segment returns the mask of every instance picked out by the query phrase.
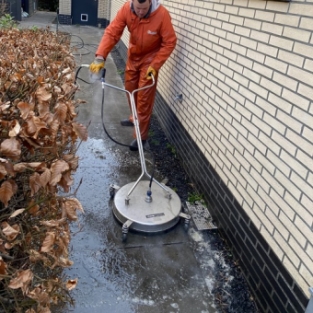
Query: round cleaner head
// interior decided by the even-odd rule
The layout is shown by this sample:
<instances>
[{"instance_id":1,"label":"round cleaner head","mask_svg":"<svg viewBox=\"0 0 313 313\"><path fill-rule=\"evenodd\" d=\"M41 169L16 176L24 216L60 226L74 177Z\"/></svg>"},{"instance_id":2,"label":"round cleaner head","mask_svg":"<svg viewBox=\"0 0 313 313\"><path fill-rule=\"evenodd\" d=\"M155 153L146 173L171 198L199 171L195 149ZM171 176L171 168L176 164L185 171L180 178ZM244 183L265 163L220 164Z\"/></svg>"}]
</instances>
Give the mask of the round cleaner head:
<instances>
[{"instance_id":1,"label":"round cleaner head","mask_svg":"<svg viewBox=\"0 0 313 313\"><path fill-rule=\"evenodd\" d=\"M149 181L145 180L141 180L137 185L127 199L127 195L135 183L130 183L120 188L115 194L113 208L113 212L118 221L122 223L130 224L129 229L147 233L154 233L164 231L170 229L178 223L182 205L180 199L176 193L167 187L169 193L157 184L152 184L149 194L150 199L147 202L147 191L149 188Z\"/></svg>"}]
</instances>

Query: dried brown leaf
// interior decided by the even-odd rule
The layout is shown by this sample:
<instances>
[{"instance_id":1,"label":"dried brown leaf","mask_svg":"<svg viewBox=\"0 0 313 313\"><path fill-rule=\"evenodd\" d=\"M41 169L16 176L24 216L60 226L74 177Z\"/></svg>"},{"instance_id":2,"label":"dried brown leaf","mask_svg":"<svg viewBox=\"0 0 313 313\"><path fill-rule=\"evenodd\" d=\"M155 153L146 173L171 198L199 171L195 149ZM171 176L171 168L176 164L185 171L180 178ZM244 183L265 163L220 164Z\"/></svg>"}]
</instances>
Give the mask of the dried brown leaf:
<instances>
[{"instance_id":1,"label":"dried brown leaf","mask_svg":"<svg viewBox=\"0 0 313 313\"><path fill-rule=\"evenodd\" d=\"M68 84L69 83L65 83L62 85L62 89L64 92L64 94L69 94L73 91L73 87ZM77 88L76 86L75 90Z\"/></svg>"},{"instance_id":2,"label":"dried brown leaf","mask_svg":"<svg viewBox=\"0 0 313 313\"><path fill-rule=\"evenodd\" d=\"M25 163L27 162L23 162L21 163L15 163L13 167L15 172L19 172L19 173L23 172L27 169L39 170L45 170L45 163L41 162L33 162Z\"/></svg>"},{"instance_id":3,"label":"dried brown leaf","mask_svg":"<svg viewBox=\"0 0 313 313\"><path fill-rule=\"evenodd\" d=\"M60 123L57 119L56 119L52 121L49 125L51 140L55 140L54 139L57 135L59 129Z\"/></svg>"},{"instance_id":4,"label":"dried brown leaf","mask_svg":"<svg viewBox=\"0 0 313 313\"><path fill-rule=\"evenodd\" d=\"M41 186L45 187L49 182L52 176L50 169L48 169L46 168L44 172L40 175L40 182Z\"/></svg>"},{"instance_id":5,"label":"dried brown leaf","mask_svg":"<svg viewBox=\"0 0 313 313\"><path fill-rule=\"evenodd\" d=\"M78 166L79 157L72 154L65 154L64 156L63 154L63 158L69 165L71 170L76 170Z\"/></svg>"},{"instance_id":6,"label":"dried brown leaf","mask_svg":"<svg viewBox=\"0 0 313 313\"><path fill-rule=\"evenodd\" d=\"M4 277L7 273L7 265L3 260L1 256L0 259L0 282L3 278L3 275Z\"/></svg>"},{"instance_id":7,"label":"dried brown leaf","mask_svg":"<svg viewBox=\"0 0 313 313\"><path fill-rule=\"evenodd\" d=\"M61 73L63 74L67 74L72 72L71 68L67 67L68 68L63 69Z\"/></svg>"},{"instance_id":8,"label":"dried brown leaf","mask_svg":"<svg viewBox=\"0 0 313 313\"><path fill-rule=\"evenodd\" d=\"M54 118L60 122L62 124L66 121L67 113L67 105L62 102L58 102L54 109L55 111Z\"/></svg>"},{"instance_id":9,"label":"dried brown leaf","mask_svg":"<svg viewBox=\"0 0 313 313\"><path fill-rule=\"evenodd\" d=\"M45 122L39 117L30 115L27 119L26 121L26 125L24 128L24 135L26 135L32 137L36 139L38 138L38 135L42 129L46 129L48 128Z\"/></svg>"},{"instance_id":10,"label":"dried brown leaf","mask_svg":"<svg viewBox=\"0 0 313 313\"><path fill-rule=\"evenodd\" d=\"M0 239L0 252L4 254L6 254L7 253L4 245L5 244L4 240Z\"/></svg>"},{"instance_id":11,"label":"dried brown leaf","mask_svg":"<svg viewBox=\"0 0 313 313\"><path fill-rule=\"evenodd\" d=\"M69 140L70 137L73 143L74 142L77 140L77 136L75 132L73 131L73 127L69 124L64 124L60 129L62 135L62 139L61 140L62 144L67 144Z\"/></svg>"},{"instance_id":12,"label":"dried brown leaf","mask_svg":"<svg viewBox=\"0 0 313 313\"><path fill-rule=\"evenodd\" d=\"M19 209L14 211L15 212L11 214L9 218L10 219L15 217L19 215L25 211L24 207L23 209Z\"/></svg>"},{"instance_id":13,"label":"dried brown leaf","mask_svg":"<svg viewBox=\"0 0 313 313\"><path fill-rule=\"evenodd\" d=\"M72 123L73 129L76 134L81 140L86 141L88 138L88 133L87 129L84 125L74 122Z\"/></svg>"},{"instance_id":14,"label":"dried brown leaf","mask_svg":"<svg viewBox=\"0 0 313 313\"><path fill-rule=\"evenodd\" d=\"M58 238L58 245L60 253L59 252L60 258L68 258L68 240L69 240L66 236L64 239L62 235L61 237ZM59 259L59 263L63 261Z\"/></svg>"},{"instance_id":15,"label":"dried brown leaf","mask_svg":"<svg viewBox=\"0 0 313 313\"><path fill-rule=\"evenodd\" d=\"M2 164L0 162L0 180L1 180L7 175L7 171L6 167Z\"/></svg>"},{"instance_id":16,"label":"dried brown leaf","mask_svg":"<svg viewBox=\"0 0 313 313\"><path fill-rule=\"evenodd\" d=\"M39 213L40 206L37 204L33 205L33 203L28 211L29 213L30 214L34 216L37 215L38 211Z\"/></svg>"},{"instance_id":17,"label":"dried brown leaf","mask_svg":"<svg viewBox=\"0 0 313 313\"><path fill-rule=\"evenodd\" d=\"M18 186L15 180L11 179L10 179L7 181L11 184L12 188L13 194L16 194L18 190Z\"/></svg>"},{"instance_id":18,"label":"dried brown leaf","mask_svg":"<svg viewBox=\"0 0 313 313\"><path fill-rule=\"evenodd\" d=\"M4 112L6 109L10 108L10 101L9 101L5 103L0 105L0 111Z\"/></svg>"},{"instance_id":19,"label":"dried brown leaf","mask_svg":"<svg viewBox=\"0 0 313 313\"><path fill-rule=\"evenodd\" d=\"M0 191L0 201L4 203L5 207L9 206L8 205L8 203L14 194L14 187L10 181L5 181L1 184Z\"/></svg>"},{"instance_id":20,"label":"dried brown leaf","mask_svg":"<svg viewBox=\"0 0 313 313\"><path fill-rule=\"evenodd\" d=\"M74 80L74 76L73 73L69 73L70 74L66 74L64 77L65 80L69 82L72 82Z\"/></svg>"},{"instance_id":21,"label":"dried brown leaf","mask_svg":"<svg viewBox=\"0 0 313 313\"><path fill-rule=\"evenodd\" d=\"M36 93L36 97L39 103L41 103L45 102L50 101L52 97L52 93L48 92L45 88L46 87L41 87L37 89Z\"/></svg>"},{"instance_id":22,"label":"dried brown leaf","mask_svg":"<svg viewBox=\"0 0 313 313\"><path fill-rule=\"evenodd\" d=\"M14 245L7 242L6 242L4 246L6 250L8 250L12 249Z\"/></svg>"},{"instance_id":23,"label":"dried brown leaf","mask_svg":"<svg viewBox=\"0 0 313 313\"><path fill-rule=\"evenodd\" d=\"M8 287L12 289L16 289L21 288L23 291L23 293L26 293L29 286L33 278L33 274L31 270L29 269L25 270L23 270L18 272L16 276L12 279L11 279L9 284Z\"/></svg>"},{"instance_id":24,"label":"dried brown leaf","mask_svg":"<svg viewBox=\"0 0 313 313\"><path fill-rule=\"evenodd\" d=\"M39 116L42 116L40 117L47 115L45 114L50 113L50 108L49 103L45 102L43 103L39 103L38 106Z\"/></svg>"},{"instance_id":25,"label":"dried brown leaf","mask_svg":"<svg viewBox=\"0 0 313 313\"><path fill-rule=\"evenodd\" d=\"M20 228L18 224L15 224L11 226L6 222L2 222L1 227L2 227L2 231L6 238L10 241L14 240L18 235L20 232Z\"/></svg>"},{"instance_id":26,"label":"dried brown leaf","mask_svg":"<svg viewBox=\"0 0 313 313\"><path fill-rule=\"evenodd\" d=\"M36 171L34 174L29 177L29 184L31 191L31 196L32 196L38 192L42 186L41 183L41 176Z\"/></svg>"},{"instance_id":27,"label":"dried brown leaf","mask_svg":"<svg viewBox=\"0 0 313 313\"><path fill-rule=\"evenodd\" d=\"M26 120L28 116L34 109L34 104L32 104L25 102L19 102L17 105L17 106L19 109L21 113L21 118L25 120L25 118Z\"/></svg>"},{"instance_id":28,"label":"dried brown leaf","mask_svg":"<svg viewBox=\"0 0 313 313\"><path fill-rule=\"evenodd\" d=\"M73 265L75 263L67 258L61 257L59 259L59 264L60 266L66 268L64 267L69 267Z\"/></svg>"},{"instance_id":29,"label":"dried brown leaf","mask_svg":"<svg viewBox=\"0 0 313 313\"><path fill-rule=\"evenodd\" d=\"M41 252L50 252L53 247L53 246L55 242L56 234L53 232L47 232L44 240L40 249Z\"/></svg>"},{"instance_id":30,"label":"dried brown leaf","mask_svg":"<svg viewBox=\"0 0 313 313\"><path fill-rule=\"evenodd\" d=\"M20 73L15 73L11 75L10 76L10 80L15 82L19 82L20 81L22 77Z\"/></svg>"},{"instance_id":31,"label":"dried brown leaf","mask_svg":"<svg viewBox=\"0 0 313 313\"><path fill-rule=\"evenodd\" d=\"M28 163L17 163L13 165L14 171L18 172L19 173L24 172L25 170L29 168L28 165Z\"/></svg>"},{"instance_id":32,"label":"dried brown leaf","mask_svg":"<svg viewBox=\"0 0 313 313\"><path fill-rule=\"evenodd\" d=\"M68 280L66 284L66 288L69 290L70 290L74 289L77 285L78 281L78 278L70 280Z\"/></svg>"},{"instance_id":33,"label":"dried brown leaf","mask_svg":"<svg viewBox=\"0 0 313 313\"><path fill-rule=\"evenodd\" d=\"M27 296L32 299L33 299L39 303L40 304L45 306L49 303L50 299L50 298L49 294L45 291L45 288L41 285L39 285L31 291L27 293ZM40 311L43 312L47 312L45 311ZM45 307L44 309L46 309ZM50 309L49 310L50 312Z\"/></svg>"},{"instance_id":34,"label":"dried brown leaf","mask_svg":"<svg viewBox=\"0 0 313 313\"><path fill-rule=\"evenodd\" d=\"M38 76L36 79L39 84L43 84L45 80L46 79L42 76ZM36 52L36 51L37 50L33 51Z\"/></svg>"},{"instance_id":35,"label":"dried brown leaf","mask_svg":"<svg viewBox=\"0 0 313 313\"><path fill-rule=\"evenodd\" d=\"M47 126L45 122L39 117L33 117L34 125L35 123L36 130L35 135L34 133L33 138L37 139L38 135L42 129L47 129Z\"/></svg>"},{"instance_id":36,"label":"dried brown leaf","mask_svg":"<svg viewBox=\"0 0 313 313\"><path fill-rule=\"evenodd\" d=\"M43 261L44 263L48 263L48 258L46 256L35 250L32 249L28 251L29 255L29 260L33 263L40 262L38 261Z\"/></svg>"},{"instance_id":37,"label":"dried brown leaf","mask_svg":"<svg viewBox=\"0 0 313 313\"><path fill-rule=\"evenodd\" d=\"M61 94L62 90L59 86L54 86L53 88L55 93L60 94Z\"/></svg>"},{"instance_id":38,"label":"dried brown leaf","mask_svg":"<svg viewBox=\"0 0 313 313\"><path fill-rule=\"evenodd\" d=\"M84 213L83 207L82 206L80 202L75 198L68 198L63 201L62 206L63 211L62 216L64 216L64 215L69 219L73 221L76 221L77 219L76 210L79 210Z\"/></svg>"},{"instance_id":39,"label":"dried brown leaf","mask_svg":"<svg viewBox=\"0 0 313 313\"><path fill-rule=\"evenodd\" d=\"M54 278L49 279L49 280L45 282L45 286L46 290L50 293L55 287L59 288L58 287L60 283L60 279L58 278Z\"/></svg>"},{"instance_id":40,"label":"dried brown leaf","mask_svg":"<svg viewBox=\"0 0 313 313\"><path fill-rule=\"evenodd\" d=\"M21 131L21 127L18 121L17 120L13 120L11 124L11 128L9 132L9 137L13 137L17 136L20 132Z\"/></svg>"},{"instance_id":41,"label":"dried brown leaf","mask_svg":"<svg viewBox=\"0 0 313 313\"><path fill-rule=\"evenodd\" d=\"M40 116L40 117L42 120L43 121L50 127L50 125L53 121L54 114L53 113L49 111L49 112L46 113Z\"/></svg>"},{"instance_id":42,"label":"dried brown leaf","mask_svg":"<svg viewBox=\"0 0 313 313\"><path fill-rule=\"evenodd\" d=\"M0 148L0 152L5 156L14 160L18 159L20 157L21 153L21 145L19 141L15 138L11 138L9 139L5 139L1 144Z\"/></svg>"},{"instance_id":43,"label":"dried brown leaf","mask_svg":"<svg viewBox=\"0 0 313 313\"><path fill-rule=\"evenodd\" d=\"M59 245L62 246L62 247L64 251L63 255L68 255L68 247L70 240L70 231L68 230L63 230L62 236L59 237Z\"/></svg>"},{"instance_id":44,"label":"dried brown leaf","mask_svg":"<svg viewBox=\"0 0 313 313\"><path fill-rule=\"evenodd\" d=\"M66 104L68 108L68 114L70 115L71 119L74 119L77 115L75 106L73 102L71 101L66 101Z\"/></svg>"},{"instance_id":45,"label":"dried brown leaf","mask_svg":"<svg viewBox=\"0 0 313 313\"><path fill-rule=\"evenodd\" d=\"M31 232L28 232L25 236L25 242L27 245L31 244L32 238L32 236Z\"/></svg>"},{"instance_id":46,"label":"dried brown leaf","mask_svg":"<svg viewBox=\"0 0 313 313\"><path fill-rule=\"evenodd\" d=\"M62 187L64 191L65 192L69 192L70 188L71 185L72 187L73 181L74 181L72 176L70 172L68 171L62 175L61 179L58 183L58 185Z\"/></svg>"},{"instance_id":47,"label":"dried brown leaf","mask_svg":"<svg viewBox=\"0 0 313 313\"><path fill-rule=\"evenodd\" d=\"M13 177L14 177L16 173L15 173L13 165L11 162L7 161L8 162L4 163L4 165L8 174L9 175Z\"/></svg>"},{"instance_id":48,"label":"dried brown leaf","mask_svg":"<svg viewBox=\"0 0 313 313\"><path fill-rule=\"evenodd\" d=\"M34 119L34 116L31 114L30 113L25 122L26 124L23 128L23 133L27 136L33 136L36 132L37 130Z\"/></svg>"},{"instance_id":49,"label":"dried brown leaf","mask_svg":"<svg viewBox=\"0 0 313 313\"><path fill-rule=\"evenodd\" d=\"M66 219L64 218L62 218L58 220L41 221L40 222L41 225L49 227L58 227L66 222Z\"/></svg>"},{"instance_id":50,"label":"dried brown leaf","mask_svg":"<svg viewBox=\"0 0 313 313\"><path fill-rule=\"evenodd\" d=\"M47 186L47 192L51 194L55 194L59 191L58 190L57 186L53 186L49 184Z\"/></svg>"},{"instance_id":51,"label":"dried brown leaf","mask_svg":"<svg viewBox=\"0 0 313 313\"><path fill-rule=\"evenodd\" d=\"M62 173L70 169L68 163L63 160L58 160L52 164L51 169L52 176L51 178L50 185L54 186L60 181L62 177Z\"/></svg>"}]
</instances>

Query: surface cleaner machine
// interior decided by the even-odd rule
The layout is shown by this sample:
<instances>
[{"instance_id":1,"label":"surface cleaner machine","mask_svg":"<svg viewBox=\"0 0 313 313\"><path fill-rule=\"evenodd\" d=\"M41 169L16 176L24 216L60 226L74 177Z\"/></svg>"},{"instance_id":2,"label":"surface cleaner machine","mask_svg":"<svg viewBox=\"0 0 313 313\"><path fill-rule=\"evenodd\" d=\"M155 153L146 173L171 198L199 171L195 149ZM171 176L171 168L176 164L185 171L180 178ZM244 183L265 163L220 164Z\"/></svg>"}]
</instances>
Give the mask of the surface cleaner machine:
<instances>
[{"instance_id":1,"label":"surface cleaner machine","mask_svg":"<svg viewBox=\"0 0 313 313\"><path fill-rule=\"evenodd\" d=\"M187 231L191 216L182 212L182 204L180 199L176 192L171 189L164 184L156 180L147 170L143 146L141 138L139 124L134 95L138 92L145 89L150 88L155 85L155 79L152 74L152 84L135 90L131 92L105 82L105 68L101 79L102 91L102 110L101 114L103 122L103 114L104 92L105 86L125 93L129 96L134 125L138 144L138 149L141 167L141 174L135 182L131 182L121 187L114 184L110 184L110 195L113 202L113 213L116 218L122 225L122 240L126 241L129 229L140 232L149 233L155 233L165 231L173 227L179 222L180 218L184 218L184 227Z\"/></svg>"},{"instance_id":2,"label":"surface cleaner machine","mask_svg":"<svg viewBox=\"0 0 313 313\"><path fill-rule=\"evenodd\" d=\"M106 86L127 93L129 98L138 145L138 149L141 167L141 174L135 182L131 182L121 187L112 184L110 187L110 195L113 199L113 212L118 221L122 223L122 240L126 240L129 228L140 232L153 233L164 231L169 229L176 225L181 217L185 219L184 226L187 230L191 216L182 212L182 204L180 199L176 192L171 189L164 184L159 182L147 171L144 151L141 139L139 123L134 97L136 93L147 88L151 88L156 82L152 75L152 84L135 90L132 93L126 90L109 84L102 77L102 89Z\"/></svg>"}]
</instances>

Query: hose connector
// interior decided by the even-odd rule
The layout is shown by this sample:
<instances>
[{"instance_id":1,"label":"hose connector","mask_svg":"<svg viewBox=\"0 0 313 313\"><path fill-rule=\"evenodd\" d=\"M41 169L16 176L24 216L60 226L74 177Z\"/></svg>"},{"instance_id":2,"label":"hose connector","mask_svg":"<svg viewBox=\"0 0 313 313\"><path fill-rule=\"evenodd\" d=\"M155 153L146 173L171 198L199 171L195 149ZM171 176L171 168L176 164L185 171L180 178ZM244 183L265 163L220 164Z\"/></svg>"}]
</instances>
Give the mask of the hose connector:
<instances>
[{"instance_id":1,"label":"hose connector","mask_svg":"<svg viewBox=\"0 0 313 313\"><path fill-rule=\"evenodd\" d=\"M152 193L151 189L148 189L145 200L147 203L151 203L152 201Z\"/></svg>"}]
</instances>

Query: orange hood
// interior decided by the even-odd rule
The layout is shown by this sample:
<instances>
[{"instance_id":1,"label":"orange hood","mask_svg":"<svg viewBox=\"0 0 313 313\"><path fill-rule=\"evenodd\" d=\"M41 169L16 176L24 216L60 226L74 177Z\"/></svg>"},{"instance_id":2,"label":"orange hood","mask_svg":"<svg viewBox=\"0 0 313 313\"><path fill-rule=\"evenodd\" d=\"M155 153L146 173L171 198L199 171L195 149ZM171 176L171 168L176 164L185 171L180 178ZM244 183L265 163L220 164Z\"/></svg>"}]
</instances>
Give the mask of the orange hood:
<instances>
[{"instance_id":1,"label":"orange hood","mask_svg":"<svg viewBox=\"0 0 313 313\"><path fill-rule=\"evenodd\" d=\"M131 8L131 1L126 2L121 8L114 19L106 29L95 55L100 55L106 58L109 53L121 38L121 37L126 26L130 33L130 37L128 51L128 56L129 60L139 61L144 58L154 69L158 71L168 58L174 49L176 45L177 38L171 22L171 18L169 13L164 6L161 5L159 0L152 0L151 9L150 13L146 18L140 19L138 18Z\"/></svg>"}]
</instances>

